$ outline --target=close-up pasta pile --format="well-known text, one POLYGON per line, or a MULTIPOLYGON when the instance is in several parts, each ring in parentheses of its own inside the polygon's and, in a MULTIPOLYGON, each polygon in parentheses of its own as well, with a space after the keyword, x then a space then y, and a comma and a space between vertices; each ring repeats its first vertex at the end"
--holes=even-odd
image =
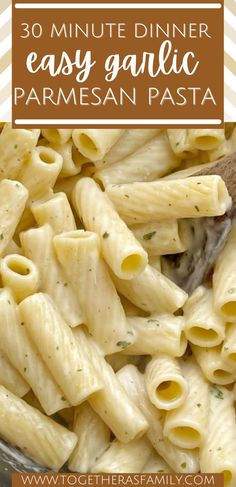
POLYGON ((235 417, 236 383, 236 194, 235 178, 236 124, 228 122, 223 129, 14 129, 7 123, 1 124, 0 147, 0 438, 46 469, 88 473, 172 472, 191 473, 224 473, 225 487, 236 487, 236 421, 235 417))

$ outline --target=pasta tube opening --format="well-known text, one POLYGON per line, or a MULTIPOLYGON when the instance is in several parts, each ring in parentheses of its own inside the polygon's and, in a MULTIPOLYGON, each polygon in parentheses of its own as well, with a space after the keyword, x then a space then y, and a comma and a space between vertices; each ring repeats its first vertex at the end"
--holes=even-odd
POLYGON ((143 265, 143 259, 141 255, 137 254, 130 254, 125 258, 121 264, 121 268, 122 272, 127 273, 138 272, 143 265))
POLYGON ((229 316, 236 315, 236 301, 229 301, 222 306, 221 310, 225 315, 229 316))
POLYGON ((195 428, 188 426, 180 426, 173 428, 169 436, 170 441, 174 441, 172 442, 181 448, 184 448, 191 449, 199 447, 199 446, 201 442, 201 436, 199 432, 195 428))
POLYGON ((54 155, 54 151, 49 148, 40 147, 39 150, 39 157, 41 161, 42 162, 46 164, 52 164, 56 162, 56 159, 54 155))
POLYGON ((199 326, 192 326, 188 331, 188 337, 191 342, 199 346, 214 346, 218 344, 218 338, 219 336, 216 330, 211 329, 206 329, 199 326))
POLYGON ((229 383, 233 381, 233 377, 231 372, 226 371, 222 369, 216 369, 213 373, 215 380, 218 384, 220 384, 224 385, 229 383))
POLYGON ((0 270, 2 281, 4 286, 10 288, 17 303, 24 299, 28 296, 34 293, 38 290, 39 282, 39 275, 38 270, 34 263, 29 259, 21 255, 17 254, 9 254, 3 258, 0 262, 0 270))
POLYGON ((182 389, 182 385, 176 381, 170 380, 169 381, 165 381, 159 384, 156 389, 156 395, 159 402, 160 403, 165 403, 167 400, 168 404, 170 401, 174 402, 178 400, 182 395, 183 391, 182 389))
POLYGON ((30 274, 31 271, 32 273, 32 268, 30 268, 30 261, 24 257, 22 256, 12 255, 8 255, 10 256, 5 257, 5 263, 9 270, 13 272, 22 276, 26 276, 30 274))
POLYGON ((196 148, 202 150, 211 150, 215 148, 219 145, 219 139, 213 135, 202 135, 200 136, 195 138, 194 143, 196 148))
POLYGON ((97 152, 97 148, 93 140, 87 135, 83 133, 82 132, 79 136, 79 142, 80 144, 83 148, 84 152, 86 152, 88 156, 91 154, 91 151, 95 156, 97 152))

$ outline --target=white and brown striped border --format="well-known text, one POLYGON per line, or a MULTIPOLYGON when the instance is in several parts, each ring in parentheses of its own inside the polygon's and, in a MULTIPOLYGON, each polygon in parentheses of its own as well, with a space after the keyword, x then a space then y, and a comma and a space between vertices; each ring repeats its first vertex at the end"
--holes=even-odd
MULTIPOLYGON (((225 109, 224 112, 224 121, 236 121, 236 0, 225 0, 225 77, 224 100, 225 109)), ((11 46, 11 0, 0 0, 0 121, 11 121, 12 116, 11 113, 11 46)))

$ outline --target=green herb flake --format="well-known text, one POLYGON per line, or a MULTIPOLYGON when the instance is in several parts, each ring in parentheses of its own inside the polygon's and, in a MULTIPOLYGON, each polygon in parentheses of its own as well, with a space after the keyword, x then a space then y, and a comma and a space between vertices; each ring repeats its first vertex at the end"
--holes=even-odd
POLYGON ((59 346, 58 347, 57 345, 56 350, 59 350, 59 346))
POLYGON ((4 238, 3 233, 1 233, 0 236, 0 240, 3 240, 4 238))
POLYGON ((193 207, 199 212, 200 211, 198 206, 196 205, 193 207))
POLYGON ((14 147, 14 149, 17 149, 18 148, 18 144, 15 144, 14 147))
POLYGON ((7 300, 9 305, 11 305, 11 304, 10 300, 7 300))
POLYGON ((80 368, 76 370, 78 371, 76 372, 80 372, 84 369, 80 368))
POLYGON ((147 323, 153 323, 157 326, 161 325, 160 324, 158 320, 154 319, 149 319, 148 318, 147 323))
POLYGON ((197 407, 199 408, 203 405, 201 403, 197 403, 197 407))
POLYGON ((64 284, 64 287, 67 287, 68 285, 68 283, 66 281, 64 284))
POLYGON ((224 398, 223 392, 222 392, 215 384, 210 387, 210 391, 214 396, 215 397, 218 399, 219 399, 223 400, 224 398))
POLYGON ((109 233, 107 232, 105 232, 102 237, 104 238, 102 239, 107 239, 109 237, 109 233))
POLYGON ((24 322, 19 323, 22 325, 20 326, 24 326, 24 322))
POLYGON ((146 240, 151 240, 156 233, 156 231, 155 231, 148 233, 144 235, 143 236, 143 240, 148 241, 146 240))
POLYGON ((186 462, 182 462, 184 463, 181 463, 181 468, 185 469, 187 466, 186 462))
POLYGON ((134 335, 133 331, 127 331, 127 334, 132 335, 134 335))
POLYGON ((131 346, 131 343, 126 341, 118 341, 116 344, 116 346, 121 347, 123 349, 127 348, 130 344, 131 346))
POLYGON ((63 396, 61 396, 61 400, 64 401, 66 401, 66 398, 63 396))
POLYGON ((28 371, 27 370, 26 366, 24 369, 24 372, 28 371))

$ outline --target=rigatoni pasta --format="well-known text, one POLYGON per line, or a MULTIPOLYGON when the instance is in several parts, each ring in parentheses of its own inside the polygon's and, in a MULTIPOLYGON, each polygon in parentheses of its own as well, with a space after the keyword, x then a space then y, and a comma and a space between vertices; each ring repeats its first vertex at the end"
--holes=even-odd
POLYGON ((28 333, 37 348, 41 342, 44 346, 39 351, 43 359, 50 371, 54 379, 64 392, 66 399, 73 405, 78 405, 103 386, 97 374, 95 368, 90 362, 88 354, 85 347, 82 330, 79 331, 80 336, 80 340, 75 339, 72 332, 63 319, 48 295, 41 293, 37 293, 23 300, 19 306, 21 315, 28 333))
POLYGON ((118 295, 114 285, 109 274, 106 263, 102 259, 99 237, 95 233, 78 230, 77 231, 64 233, 54 238, 54 244, 58 259, 62 266, 69 281, 73 287, 77 296, 87 325, 90 332, 105 353, 113 353, 119 350, 120 343, 132 343, 132 338, 128 333, 125 314, 118 295))
POLYGON ((31 342, 26 330, 26 325, 19 313, 19 309, 13 299, 11 293, 6 289, 0 291, 0 336, 2 346, 9 360, 25 380, 31 387, 45 412, 50 415, 61 409, 69 404, 63 396, 62 390, 57 385, 33 343, 31 342))
POLYGON ((149 398, 153 405, 157 407, 158 409, 169 410, 175 409, 181 406, 186 400, 189 390, 187 381, 183 375, 179 364, 174 358, 162 353, 160 353, 152 357, 151 361, 147 364, 145 372, 145 382, 149 398))
POLYGON ((33 294, 38 291, 39 283, 39 274, 38 269, 34 263, 29 259, 21 255, 15 254, 10 254, 0 260, 0 272, 2 280, 4 286, 10 288, 14 298, 17 303, 18 303, 29 295, 33 294))
MULTIPOLYGON (((234 296, 234 223, 231 218, 234 210, 226 182, 219 175, 201 176, 195 174, 215 164, 215 159, 235 150, 235 123, 224 129, 74 129, 13 129, 9 123, 0 127, 0 308, 0 437, 16 446, 41 465, 33 468, 59 470, 86 473, 178 472, 182 475, 208 471, 224 472, 226 487, 235 487, 236 424, 233 403, 236 397, 236 364, 234 296), (197 289, 194 278, 190 297, 183 289, 186 275, 200 271, 206 254, 212 261, 232 222, 233 226, 229 238, 214 267, 213 274, 208 273, 197 289), (215 229, 219 237, 216 248, 210 253, 215 229)), ((224 163, 235 164, 233 153, 224 163)))
POLYGON ((214 310, 212 289, 207 288, 204 286, 199 286, 194 292, 184 305, 184 313, 186 321, 185 330, 185 334, 190 342, 201 347, 213 347, 221 344, 225 336, 225 319, 218 313, 214 310))
POLYGON ((91 178, 82 178, 76 185, 74 191, 74 205, 87 230, 97 232, 101 240, 101 245, 103 254, 106 261, 116 275, 120 278, 127 279, 131 279, 141 273, 148 261, 146 253, 132 233, 118 215, 108 197, 100 189, 91 178), (88 191, 90 195, 89 204, 87 197, 88 191))
POLYGON ((149 141, 135 152, 121 160, 97 171, 94 176, 97 180, 101 181, 104 187, 110 184, 131 183, 137 181, 152 181, 161 177, 169 173, 173 169, 180 165, 181 160, 177 158, 170 148, 166 134, 159 134, 149 141))
POLYGON ((65 321, 72 327, 79 325, 84 321, 81 309, 75 294, 62 269, 56 257, 53 245, 54 232, 51 226, 47 224, 40 227, 31 229, 21 233, 20 235, 20 239, 24 254, 36 264, 40 272, 40 279, 39 290, 45 292, 51 296, 61 313, 65 321))
POLYGON ((73 430, 78 438, 78 442, 70 457, 68 466, 71 471, 85 473, 90 472, 102 454, 106 451, 110 444, 110 431, 108 427, 96 413, 95 413, 87 401, 75 408, 75 412, 73 426, 73 430))
POLYGON ((218 216, 224 214, 231 205, 231 201, 225 184, 221 177, 212 175, 214 176, 195 176, 184 179, 151 181, 150 183, 144 182, 139 182, 130 184, 114 185, 108 185, 106 188, 106 193, 116 208, 121 217, 128 223, 135 223, 151 221, 158 219, 175 218, 197 218, 205 216, 218 216))
POLYGON ((3 386, 0 386, 0 434, 2 438, 21 449, 29 456, 37 462, 53 470, 59 470, 69 457, 77 442, 77 438, 75 434, 38 411, 37 409, 30 406, 24 401, 13 394, 3 386))
POLYGON ((75 145, 84 156, 89 158, 89 160, 93 161, 97 161, 103 158, 109 150, 117 141, 121 136, 124 130, 118 129, 74 129, 72 133, 72 138, 75 145))

